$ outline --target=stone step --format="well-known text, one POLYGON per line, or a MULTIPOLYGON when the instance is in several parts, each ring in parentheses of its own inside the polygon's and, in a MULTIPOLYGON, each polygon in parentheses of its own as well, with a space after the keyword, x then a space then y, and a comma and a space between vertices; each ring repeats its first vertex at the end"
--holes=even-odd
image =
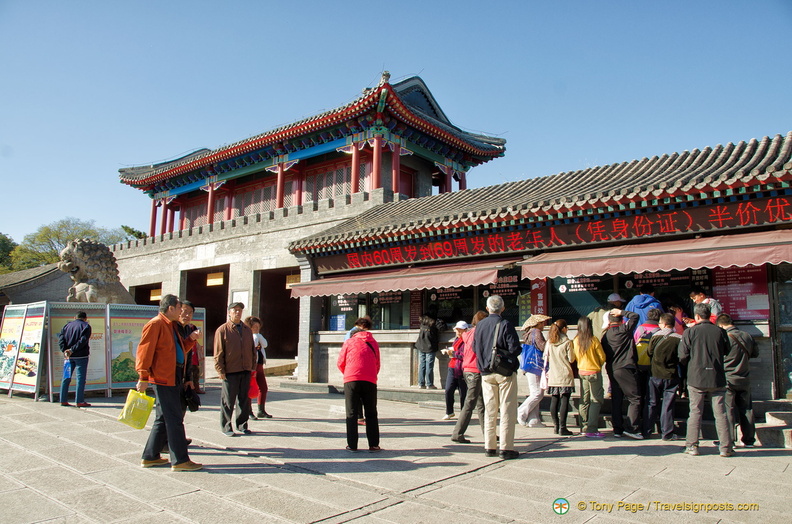
POLYGON ((765 418, 767 425, 789 426, 792 427, 792 412, 780 411, 782 412, 774 412, 765 412, 765 418))
POLYGON ((756 437, 758 442, 764 447, 792 448, 792 412, 786 411, 769 411, 764 414, 767 422, 756 424, 756 437))

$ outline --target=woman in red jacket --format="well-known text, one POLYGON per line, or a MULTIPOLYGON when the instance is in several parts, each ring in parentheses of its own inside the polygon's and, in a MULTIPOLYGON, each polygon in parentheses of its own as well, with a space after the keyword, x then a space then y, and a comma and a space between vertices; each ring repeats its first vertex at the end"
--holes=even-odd
POLYGON ((372 324, 369 318, 359 318, 355 323, 355 327, 360 328, 342 346, 337 363, 338 368, 343 374, 346 411, 347 444, 346 449, 350 451, 357 451, 359 435, 358 430, 358 421, 365 413, 367 438, 370 452, 381 452, 377 410, 377 378, 381 363, 378 344, 370 332, 372 324))

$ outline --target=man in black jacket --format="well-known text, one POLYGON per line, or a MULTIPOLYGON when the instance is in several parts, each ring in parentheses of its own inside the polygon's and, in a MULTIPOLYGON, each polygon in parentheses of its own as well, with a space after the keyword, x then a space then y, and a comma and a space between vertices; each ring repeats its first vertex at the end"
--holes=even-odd
POLYGON ((62 406, 71 406, 68 402, 68 392, 72 375, 76 373, 77 377, 77 382, 75 399, 77 407, 90 407, 89 403, 85 402, 84 397, 89 356, 89 343, 92 332, 91 326, 87 323, 87 313, 79 311, 74 320, 67 323, 59 333, 59 346, 64 356, 64 371, 60 393, 60 401, 62 406))
POLYGON ((711 310, 709 304, 699 303, 694 306, 695 325, 686 330, 678 347, 679 362, 688 365, 687 382, 690 404, 690 411, 688 420, 685 452, 692 455, 699 455, 699 434, 704 403, 706 398, 710 396, 716 423, 716 428, 722 457, 733 457, 733 438, 730 430, 725 408, 726 380, 723 361, 729 346, 728 337, 725 331, 713 324, 710 320, 711 310))
POLYGON ((750 380, 749 376, 750 370, 749 359, 758 357, 758 349, 755 341, 751 335, 736 328, 733 324, 732 318, 727 314, 720 314, 717 318, 717 325, 726 331, 730 344, 728 353, 724 356, 724 369, 726 374, 727 386, 725 401, 730 430, 734 431, 735 427, 739 422, 742 435, 742 443, 744 447, 753 447, 755 440, 755 428, 753 416, 750 380))
POLYGON ((491 314, 477 324, 474 336, 474 349, 477 359, 477 364, 482 376, 482 392, 485 405, 485 455, 492 458, 498 454, 495 426, 500 410, 500 457, 504 459, 515 459, 519 454, 514 448, 514 436, 517 413, 517 399, 518 389, 516 372, 517 367, 508 375, 490 372, 494 340, 498 351, 516 361, 522 349, 519 338, 514 327, 500 316, 505 308, 503 299, 497 295, 492 295, 487 300, 487 311, 491 314))
POLYGON ((641 411, 641 397, 637 377, 637 353, 633 333, 639 321, 639 315, 633 312, 619 309, 612 309, 609 313, 609 325, 602 338, 602 344, 606 357, 606 369, 613 380, 611 384, 612 392, 612 420, 615 437, 627 436, 634 439, 640 440, 644 438, 637 426, 641 411), (629 403, 626 422, 622 413, 622 405, 625 396, 629 403), (625 316, 627 320, 625 324, 623 320, 625 316))

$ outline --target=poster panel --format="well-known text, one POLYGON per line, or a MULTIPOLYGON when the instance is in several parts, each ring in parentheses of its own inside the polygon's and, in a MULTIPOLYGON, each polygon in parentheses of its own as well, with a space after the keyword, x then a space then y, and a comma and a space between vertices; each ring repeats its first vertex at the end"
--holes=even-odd
MULTIPOLYGON (((107 372, 106 329, 106 304, 54 302, 48 304, 49 314, 49 322, 48 341, 50 368, 51 400, 54 393, 59 392, 62 381, 64 362, 63 354, 60 350, 58 336, 65 325, 76 317, 78 312, 83 311, 87 313, 87 322, 91 325, 92 334, 89 343, 90 354, 86 376, 86 382, 85 391, 108 390, 107 372)), ((75 386, 74 379, 70 388, 75 386)))
POLYGON ((729 314, 736 320, 768 320, 770 313, 769 295, 766 265, 758 266, 716 268, 712 269, 712 284, 713 296, 721 302, 725 312, 729 314))
POLYGON ((44 334, 46 302, 28 304, 22 330, 17 361, 13 378, 12 391, 37 392, 41 381, 42 350, 44 343, 44 334))
POLYGON ((24 325, 24 322, 27 305, 10 305, 5 308, 3 316, 2 325, 0 328, 0 389, 10 389, 19 351, 19 347, 24 325))
POLYGON ((135 362, 137 347, 141 338, 142 330, 146 323, 158 314, 158 306, 110 304, 108 308, 108 312, 110 328, 110 380, 112 389, 129 388, 134 387, 138 379, 138 375, 135 370, 135 362))

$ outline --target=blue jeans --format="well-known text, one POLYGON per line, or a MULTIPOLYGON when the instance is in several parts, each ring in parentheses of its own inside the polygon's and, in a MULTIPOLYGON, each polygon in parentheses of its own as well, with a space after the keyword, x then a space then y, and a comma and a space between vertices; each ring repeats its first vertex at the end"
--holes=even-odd
POLYGON ((84 393, 86 382, 86 378, 88 363, 88 357, 72 358, 64 361, 64 367, 68 367, 68 371, 64 375, 61 386, 60 395, 60 402, 64 403, 68 401, 68 391, 71 381, 71 377, 76 373, 77 378, 76 395, 75 402, 79 404, 84 402, 84 393), (65 377, 68 373, 68 378, 65 377))
POLYGON ((433 352, 425 353, 420 351, 418 352, 419 360, 418 380, 419 386, 433 386, 434 371, 435 353, 433 352))

